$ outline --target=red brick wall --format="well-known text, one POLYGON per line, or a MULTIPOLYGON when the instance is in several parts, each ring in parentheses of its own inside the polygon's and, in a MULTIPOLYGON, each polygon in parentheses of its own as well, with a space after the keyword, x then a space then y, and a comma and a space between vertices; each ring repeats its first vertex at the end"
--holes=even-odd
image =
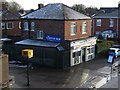
POLYGON ((9 21, 4 21, 2 22, 8 23, 9 22, 13 22, 13 29, 7 29, 7 26, 5 31, 4 29, 3 32, 4 33, 5 33, 9 36, 14 36, 12 37, 17 36, 21 36, 21 29, 19 29, 19 24, 20 20, 7 20, 9 21))
MULTIPOLYGON (((93 28, 94 28, 94 32, 96 31, 102 31, 107 29, 111 29, 116 31, 117 30, 117 19, 114 19, 114 26, 113 27, 109 27, 109 20, 113 18, 109 18, 107 19, 107 18, 106 19, 105 18, 104 19, 103 18, 101 19, 101 26, 97 26, 97 23, 96 22, 97 22, 97 19, 93 19, 94 20, 94 27, 93 28)), ((94 33, 94 34, 96 34, 94 33)), ((99 18, 100 19, 100 18, 99 18)))
POLYGON ((67 40, 74 39, 72 40, 77 39, 88 37, 91 35, 91 20, 71 20, 69 21, 65 21, 65 40, 67 40), (76 22, 77 26, 77 31, 76 35, 72 35, 71 37, 70 32, 70 23, 72 22, 76 22), (87 33, 86 34, 82 34, 82 22, 85 21, 87 22, 87 33))
MULTIPOLYGON (((64 21, 50 20, 31 20, 28 22, 35 22, 35 31, 31 31, 30 33, 30 37, 33 37, 33 35, 35 39, 37 36, 37 30, 42 30, 43 31, 44 41, 46 36, 46 35, 50 34, 51 35, 59 35, 63 37, 64 33, 63 31, 64 29, 64 21)), ((23 39, 29 38, 29 32, 28 31, 24 31, 23 29, 23 39)), ((24 20, 23 22, 25 22, 24 20)))

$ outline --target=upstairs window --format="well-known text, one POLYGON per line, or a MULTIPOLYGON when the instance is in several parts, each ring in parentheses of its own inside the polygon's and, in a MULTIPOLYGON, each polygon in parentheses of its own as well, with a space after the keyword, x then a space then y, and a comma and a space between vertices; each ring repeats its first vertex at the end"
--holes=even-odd
POLYGON ((86 34, 87 32, 87 24, 85 20, 83 23, 82 21, 82 34, 86 34))
POLYGON ((27 31, 29 30, 28 26, 28 22, 24 22, 24 30, 27 31))
POLYGON ((97 22, 97 26, 101 26, 101 19, 98 19, 97 22))
POLYGON ((77 30, 76 29, 76 23, 75 22, 71 22, 70 25, 70 35, 76 35, 77 30))
POLYGON ((31 31, 34 31, 35 29, 35 22, 31 22, 31 31))
POLYGON ((8 22, 7 25, 7 29, 13 29, 13 22, 8 22))
POLYGON ((19 29, 21 29, 21 22, 19 22, 19 29))
POLYGON ((113 27, 114 22, 113 19, 110 19, 109 22, 109 26, 112 27, 113 27))
POLYGON ((1 29, 5 29, 5 23, 3 21, 1 24, 1 29))

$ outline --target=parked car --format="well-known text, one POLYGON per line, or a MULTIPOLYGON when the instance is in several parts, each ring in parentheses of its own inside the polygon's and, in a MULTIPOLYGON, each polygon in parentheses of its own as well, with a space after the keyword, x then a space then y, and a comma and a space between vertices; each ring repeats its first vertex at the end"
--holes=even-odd
POLYGON ((110 38, 115 38, 116 37, 116 33, 112 30, 105 30, 101 33, 103 35, 101 36, 105 39, 110 38))
POLYGON ((120 57, 120 45, 114 45, 111 49, 110 47, 108 51, 109 55, 112 55, 116 57, 116 59, 119 55, 120 57))

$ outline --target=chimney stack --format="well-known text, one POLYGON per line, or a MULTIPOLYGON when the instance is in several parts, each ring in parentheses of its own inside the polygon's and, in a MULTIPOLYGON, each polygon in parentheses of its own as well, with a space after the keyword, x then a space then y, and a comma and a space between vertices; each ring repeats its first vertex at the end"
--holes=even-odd
POLYGON ((120 8, 120 0, 118 3, 118 8, 120 8))
POLYGON ((45 4, 40 3, 42 4, 38 4, 38 9, 42 8, 44 5, 45 4))

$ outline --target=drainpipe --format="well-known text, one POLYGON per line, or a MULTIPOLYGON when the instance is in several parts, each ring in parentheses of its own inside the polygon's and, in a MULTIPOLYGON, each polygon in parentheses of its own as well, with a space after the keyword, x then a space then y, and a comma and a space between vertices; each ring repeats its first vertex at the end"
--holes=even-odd
POLYGON ((119 27, 120 23, 119 25, 120 13, 120 0, 118 3, 118 26, 117 24, 118 28, 118 38, 120 38, 119 35, 120 30, 119 32, 120 29, 119 27))
POLYGON ((93 20, 93 34, 95 37, 94 26, 94 18, 92 18, 93 20))

